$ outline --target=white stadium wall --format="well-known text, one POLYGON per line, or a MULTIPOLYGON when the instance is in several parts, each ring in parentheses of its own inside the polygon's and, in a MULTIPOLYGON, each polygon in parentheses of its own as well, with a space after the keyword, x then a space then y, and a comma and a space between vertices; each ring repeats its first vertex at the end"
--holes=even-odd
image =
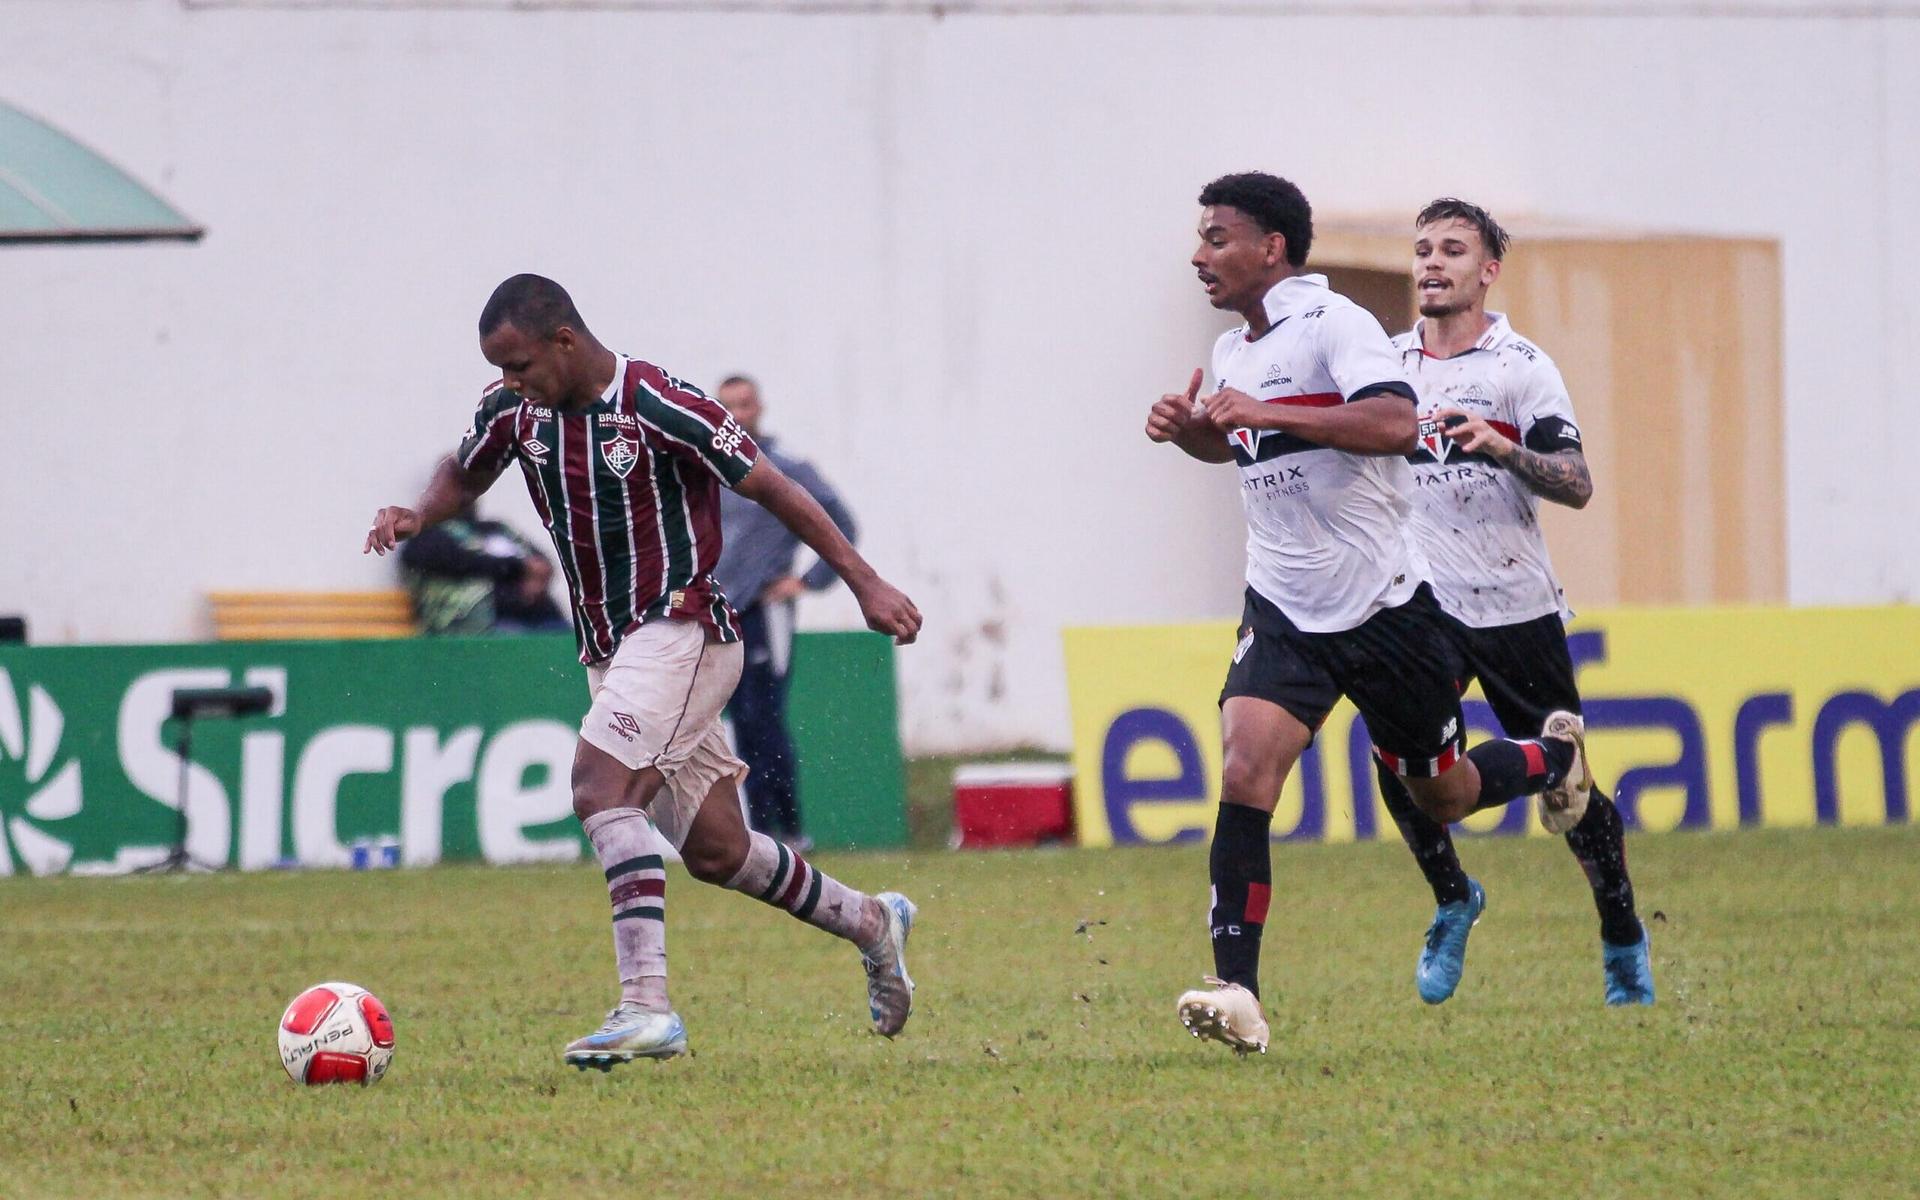
MULTIPOLYGON (((1459 16, 1460 3, 1339 5, 1157 4, 1129 14, 879 12, 499 11, 500 5, 8 0, 0 4, 0 98, 61 126, 148 182, 211 232, 199 246, 0 247, 6 467, 0 470, 0 611, 25 611, 36 641, 161 641, 206 636, 206 589, 382 587, 393 566, 358 553, 373 508, 406 499, 456 437, 487 374, 472 321, 492 284, 520 269, 560 278, 607 341, 699 382, 746 369, 764 380, 771 427, 836 480, 863 521, 869 556, 914 595, 929 618, 923 644, 899 655, 909 749, 1068 741, 1062 626, 1218 618, 1236 612, 1241 531, 1232 475, 1193 467, 1140 436, 1144 407, 1201 362, 1218 327, 1186 268, 1198 186, 1224 170, 1267 168, 1292 176, 1324 213, 1407 213, 1442 192, 1481 199, 1526 236, 1529 217, 1779 239, 1785 294, 1750 297, 1783 313, 1788 592, 1794 603, 1878 603, 1920 595, 1920 526, 1911 497, 1912 383, 1894 365, 1920 337, 1908 242, 1920 202, 1920 18, 1897 5, 1715 4, 1512 5, 1512 16, 1459 16)), ((858 616, 844 593, 807 602, 808 624, 850 624, 858 616)), ((531 509, 510 476, 488 507, 532 527, 531 509)))

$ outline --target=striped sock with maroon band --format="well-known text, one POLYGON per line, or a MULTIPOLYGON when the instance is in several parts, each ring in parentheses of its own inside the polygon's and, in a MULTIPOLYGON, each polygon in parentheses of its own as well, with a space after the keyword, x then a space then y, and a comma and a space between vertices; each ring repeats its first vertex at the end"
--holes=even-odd
POLYGON ((1523 796, 1536 794, 1558 783, 1573 764, 1574 744, 1558 737, 1526 740, 1494 739, 1475 746, 1466 753, 1479 771, 1480 791, 1473 812, 1493 807, 1523 796))
POLYGON ((1240 985, 1257 995, 1261 938, 1271 899, 1270 849, 1269 840, 1271 814, 1245 805, 1222 802, 1219 806, 1209 863, 1212 888, 1210 929, 1217 978, 1240 985))
POLYGON ((865 951, 875 948, 886 932, 886 917, 881 905, 866 894, 849 888, 816 868, 787 846, 760 832, 750 832, 747 859, 725 886, 782 909, 801 920, 846 939, 865 951))
POLYGON ((622 988, 622 1000, 658 1012, 670 1011, 666 982, 666 958, 664 910, 665 872, 657 835, 641 809, 620 808, 594 813, 582 822, 606 876, 611 904, 614 947, 622 988))

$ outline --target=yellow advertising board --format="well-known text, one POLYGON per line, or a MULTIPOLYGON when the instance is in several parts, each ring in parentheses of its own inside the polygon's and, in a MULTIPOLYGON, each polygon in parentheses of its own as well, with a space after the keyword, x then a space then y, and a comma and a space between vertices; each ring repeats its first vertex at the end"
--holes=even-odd
MULTIPOLYGON (((1615 610, 1583 615, 1568 627, 1589 731, 1588 751, 1600 786, 1615 796, 1628 827, 1649 830, 1896 823, 1909 821, 1912 750, 1920 733, 1920 607, 1826 609, 1732 608, 1615 610)), ((1071 629, 1065 635, 1075 746, 1077 827, 1083 845, 1204 840, 1211 833, 1221 762, 1217 697, 1236 641, 1234 623, 1071 629)), ((1332 842, 1397 835, 1378 797, 1364 724, 1343 700, 1287 782, 1274 818, 1275 837, 1332 842)), ((1474 815, 1463 825, 1474 833, 1544 834, 1531 805, 1515 804, 1474 815)), ((1476 689, 1466 705, 1470 744, 1500 731, 1476 689)))

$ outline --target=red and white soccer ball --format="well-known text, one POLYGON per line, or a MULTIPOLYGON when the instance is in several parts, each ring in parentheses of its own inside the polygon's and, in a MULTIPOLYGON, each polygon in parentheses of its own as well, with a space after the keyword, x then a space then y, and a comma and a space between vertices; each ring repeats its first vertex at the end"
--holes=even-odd
POLYGON ((384 1006, 369 991, 347 982, 327 982, 304 990, 291 1002, 279 1022, 278 1037, 281 1062, 294 1082, 311 1085, 352 1082, 370 1085, 381 1080, 395 1052, 394 1026, 384 1006))

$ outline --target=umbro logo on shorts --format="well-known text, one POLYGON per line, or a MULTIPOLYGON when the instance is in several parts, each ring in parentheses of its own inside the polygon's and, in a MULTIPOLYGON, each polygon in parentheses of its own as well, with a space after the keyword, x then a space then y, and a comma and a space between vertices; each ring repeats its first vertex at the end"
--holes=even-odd
POLYGON ((642 733, 641 727, 636 719, 630 714, 623 712, 615 712, 609 725, 609 729, 628 741, 633 741, 635 736, 642 733))

